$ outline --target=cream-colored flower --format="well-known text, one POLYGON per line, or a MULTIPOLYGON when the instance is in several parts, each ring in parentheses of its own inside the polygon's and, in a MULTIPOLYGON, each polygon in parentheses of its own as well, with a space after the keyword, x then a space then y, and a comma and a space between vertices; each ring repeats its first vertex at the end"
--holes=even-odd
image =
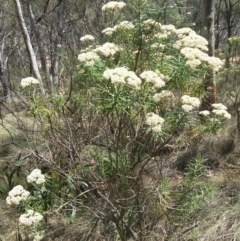
POLYGON ((40 169, 34 169, 27 177, 27 181, 28 183, 32 183, 34 182, 39 185, 44 183, 45 181, 45 175, 42 174, 40 169))
POLYGON ((202 110, 204 111, 200 111, 199 114, 200 115, 205 116, 209 116, 210 115, 210 111, 206 110, 202 110))
POLYGON ((30 193, 24 189, 21 185, 19 185, 15 186, 8 194, 8 197, 6 199, 7 204, 10 205, 14 204, 15 205, 19 205, 20 202, 25 200, 29 197, 30 193))
POLYGON ((148 113, 147 113, 145 117, 146 119, 146 124, 150 126, 151 126, 152 131, 155 132, 161 132, 163 123, 164 123, 164 119, 162 118, 158 115, 152 112, 148 113))
POLYGON ((227 110, 221 109, 216 109, 212 110, 212 114, 213 112, 214 114, 222 116, 226 119, 231 119, 231 114, 226 111, 227 110))
POLYGON ((164 90, 159 93, 157 93, 153 96, 153 100, 156 102, 164 102, 162 101, 172 103, 173 101, 174 96, 173 92, 172 92, 168 90, 164 90))
POLYGON ((187 95, 183 95, 181 98, 182 103, 185 104, 190 105, 196 108, 197 108, 199 107, 201 103, 199 99, 195 97, 191 97, 187 95))
POLYGON ((185 104, 181 106, 183 107, 182 108, 184 112, 190 112, 195 108, 191 105, 185 104))
POLYGON ((126 3, 122 2, 112 1, 110 2, 106 3, 108 4, 103 5, 102 10, 103 12, 112 11, 119 10, 126 6, 126 3))
POLYGON ((145 71, 141 73, 140 77, 146 81, 146 83, 150 83, 156 88, 160 88, 166 85, 165 84, 165 83, 161 77, 155 72, 150 70, 151 71, 145 71))
POLYGON ((158 115, 152 112, 148 113, 146 115, 146 123, 149 125, 153 126, 162 125, 164 121, 165 120, 158 115))
POLYGON ((28 86, 39 84, 39 80, 35 79, 37 78, 30 77, 26 77, 28 78, 23 78, 21 81, 21 86, 24 88, 28 86))
POLYGON ((119 83, 126 84, 132 87, 137 90, 140 89, 141 81, 142 80, 138 77, 136 75, 133 71, 129 71, 127 68, 123 67, 118 67, 114 69, 108 69, 104 71, 103 76, 106 79, 110 79, 112 83, 119 83))
POLYGON ((85 65, 90 67, 94 65, 95 61, 99 60, 100 58, 95 52, 91 51, 88 52, 79 54, 78 56, 78 60, 84 64, 85 65))
POLYGON ((106 29, 102 30, 102 33, 108 36, 110 36, 117 30, 115 28, 107 27, 106 29))
POLYGON ((163 131, 162 130, 162 125, 157 125, 153 127, 152 126, 152 131, 156 133, 159 132, 163 131))
POLYGON ((82 42, 89 41, 93 41, 94 39, 95 38, 91 35, 86 35, 80 38, 81 43, 82 42))
POLYGON ((134 28, 134 24, 131 22, 127 21, 123 21, 119 23, 119 24, 114 27, 114 28, 119 29, 133 29, 134 28))
POLYGON ((41 241, 42 240, 44 236, 44 232, 38 232, 34 234, 33 241, 41 241))
POLYGON ((101 46, 99 46, 93 51, 99 53, 104 56, 107 57, 109 57, 114 56, 114 55, 122 50, 122 48, 121 48, 117 45, 116 44, 107 42, 108 43, 106 43, 101 46))
POLYGON ((34 210, 28 210, 27 213, 23 214, 19 217, 19 220, 20 224, 21 224, 25 226, 30 226, 41 221, 42 219, 43 221, 43 217, 40 213, 36 212, 32 211, 34 210))
POLYGON ((224 105, 220 103, 215 103, 213 105, 212 103, 212 107, 215 109, 222 110, 227 110, 227 107, 224 105))

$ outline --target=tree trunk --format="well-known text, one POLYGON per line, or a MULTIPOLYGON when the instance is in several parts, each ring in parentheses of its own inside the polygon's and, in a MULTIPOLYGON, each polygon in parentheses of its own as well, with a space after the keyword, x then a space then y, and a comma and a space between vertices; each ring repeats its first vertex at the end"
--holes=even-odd
MULTIPOLYGON (((202 35, 207 39, 209 43, 208 47, 209 49, 209 53, 207 53, 211 56, 214 56, 215 48, 215 28, 214 24, 215 10, 215 0, 203 0, 202 9, 202 35)), ((216 88, 215 75, 214 71, 212 71, 207 74, 204 85, 205 90, 207 93, 206 97, 204 99, 202 104, 201 109, 207 110, 211 109, 211 104, 215 103, 216 101, 216 88)))
POLYGON ((53 60, 52 69, 52 75, 53 87, 56 89, 58 89, 60 85, 59 80, 59 64, 60 56, 59 51, 60 39, 60 35, 63 29, 63 17, 64 5, 64 1, 61 1, 60 6, 59 4, 58 19, 58 26, 56 29, 56 34, 53 47, 54 51, 53 56, 54 56, 53 60))
POLYGON ((33 15, 31 0, 28 0, 28 8, 30 20, 33 32, 36 38, 38 49, 40 57, 41 67, 42 65, 42 71, 44 71, 46 81, 49 81, 49 69, 47 65, 47 60, 45 51, 42 40, 42 37, 39 30, 38 31, 38 26, 37 26, 34 14, 33 15))
POLYGON ((32 46, 28 31, 27 27, 24 20, 21 7, 20 2, 19 0, 13 0, 14 2, 16 12, 18 19, 19 24, 23 35, 25 44, 29 55, 31 66, 32 66, 33 76, 39 80, 39 83, 42 94, 45 95, 45 91, 43 85, 40 73, 38 68, 36 56, 32 46))
POLYGON ((2 52, 0 52, 0 83, 1 81, 3 92, 2 90, 3 96, 3 97, 7 98, 9 95, 9 89, 7 81, 5 74, 5 70, 6 70, 2 54, 2 52))

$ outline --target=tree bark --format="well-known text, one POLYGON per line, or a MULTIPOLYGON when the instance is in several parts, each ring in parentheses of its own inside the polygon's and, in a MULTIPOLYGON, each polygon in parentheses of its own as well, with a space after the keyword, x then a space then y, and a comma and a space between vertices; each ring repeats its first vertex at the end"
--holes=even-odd
POLYGON ((42 70, 43 71, 45 75, 45 78, 48 82, 49 80, 49 69, 47 65, 47 60, 45 50, 43 44, 42 37, 40 31, 38 30, 38 26, 37 26, 34 14, 32 8, 31 0, 28 0, 28 8, 30 20, 32 28, 32 30, 36 38, 38 48, 42 70))
MULTIPOLYGON (((211 56, 214 56, 215 50, 215 23, 214 19, 215 15, 215 0, 203 0, 202 9, 202 35, 207 39, 209 43, 208 46, 209 50, 208 54, 211 56)), ((207 110, 211 109, 211 104, 215 103, 216 101, 216 92, 217 94, 216 88, 215 75, 214 71, 210 71, 206 77, 204 85, 205 90, 207 94, 202 103, 201 109, 207 110)))
POLYGON ((9 95, 9 89, 7 79, 5 75, 6 69, 5 63, 3 62, 5 62, 3 58, 3 53, 4 52, 0 51, 0 81, 2 85, 3 93, 3 97, 7 98, 9 95))
POLYGON ((60 39, 60 35, 63 29, 63 17, 64 5, 64 1, 61 1, 59 5, 58 18, 58 26, 56 29, 56 34, 53 47, 54 51, 53 56, 54 56, 53 60, 52 69, 52 75, 53 87, 56 89, 58 89, 60 85, 59 80, 59 64, 60 56, 59 51, 60 39))
POLYGON ((34 77, 39 80, 39 84, 42 94, 45 95, 45 90, 43 86, 42 79, 38 68, 36 56, 33 48, 31 42, 27 27, 25 23, 25 21, 23 17, 20 1, 18 0, 13 0, 14 2, 16 13, 18 18, 18 22, 20 26, 24 39, 25 44, 27 49, 32 67, 34 77))

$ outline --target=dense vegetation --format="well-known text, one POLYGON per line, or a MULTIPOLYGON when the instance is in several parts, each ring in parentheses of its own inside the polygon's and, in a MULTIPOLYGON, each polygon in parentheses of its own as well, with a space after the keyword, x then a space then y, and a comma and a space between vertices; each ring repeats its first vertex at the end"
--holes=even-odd
POLYGON ((240 122, 238 80, 239 43, 237 22, 240 0, 196 1, 156 1, 130 0, 122 2, 60 0, 30 1, 15 0, 11 2, 2 1, 1 18, 0 80, 2 93, 0 109, 0 210, 3 221, 0 231, 1 240, 161 240, 239 240, 236 211, 239 206, 235 190, 239 151, 237 147, 240 122), (231 165, 234 171, 219 171, 231 165), (229 174, 233 179, 226 181, 229 174))

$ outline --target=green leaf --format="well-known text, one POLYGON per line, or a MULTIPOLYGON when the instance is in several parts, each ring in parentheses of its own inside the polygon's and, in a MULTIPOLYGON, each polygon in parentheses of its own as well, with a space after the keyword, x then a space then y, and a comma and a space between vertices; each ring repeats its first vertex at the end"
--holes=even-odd
POLYGON ((74 206, 73 205, 72 212, 70 219, 70 224, 71 224, 75 221, 76 217, 76 207, 74 206))
POLYGON ((0 193, 2 194, 6 194, 7 192, 7 191, 4 187, 0 185, 0 193))

